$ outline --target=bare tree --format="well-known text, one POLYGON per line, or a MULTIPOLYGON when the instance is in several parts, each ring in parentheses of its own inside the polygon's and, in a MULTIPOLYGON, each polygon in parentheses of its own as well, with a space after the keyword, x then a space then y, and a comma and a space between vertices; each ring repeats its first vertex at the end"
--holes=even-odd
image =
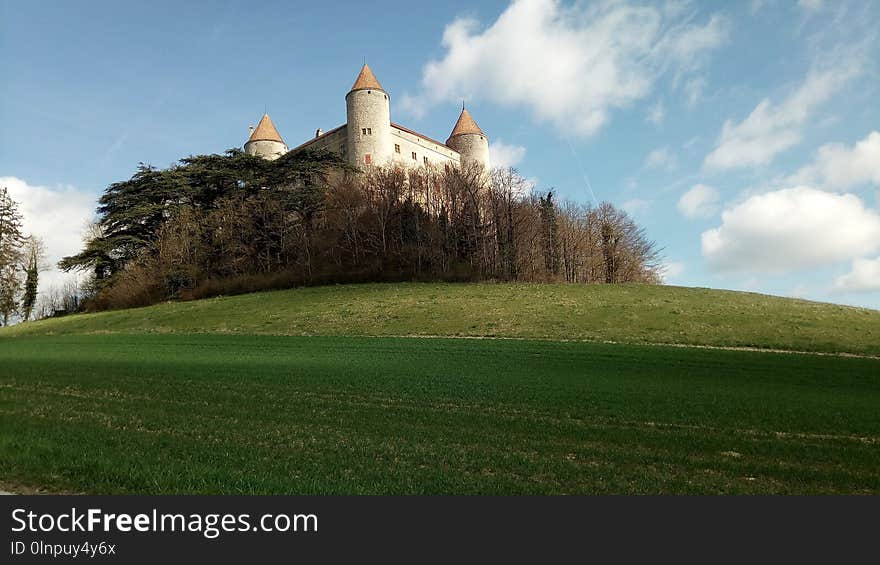
POLYGON ((0 319, 5 327, 18 313, 20 308, 19 294, 21 290, 23 247, 25 239, 22 229, 22 219, 18 209, 18 204, 9 196, 7 188, 3 187, 0 190, 0 319))

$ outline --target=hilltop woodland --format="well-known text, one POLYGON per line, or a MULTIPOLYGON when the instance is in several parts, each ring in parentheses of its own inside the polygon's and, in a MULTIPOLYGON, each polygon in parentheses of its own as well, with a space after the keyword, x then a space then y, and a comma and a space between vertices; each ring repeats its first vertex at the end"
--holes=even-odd
POLYGON ((92 273, 87 309, 102 309, 138 306, 173 299, 188 299, 321 283, 408 280, 474 281, 478 280, 561 281, 576 283, 658 282, 659 251, 627 214, 606 202, 595 208, 557 200, 552 191, 538 195, 514 169, 497 169, 489 176, 474 168, 415 169, 373 168, 364 174, 352 169, 334 154, 304 152, 268 161, 231 149, 225 155, 189 156, 164 171, 141 164, 131 179, 110 185, 99 200, 98 219, 86 236, 84 250, 59 262, 64 270, 85 270, 92 273))

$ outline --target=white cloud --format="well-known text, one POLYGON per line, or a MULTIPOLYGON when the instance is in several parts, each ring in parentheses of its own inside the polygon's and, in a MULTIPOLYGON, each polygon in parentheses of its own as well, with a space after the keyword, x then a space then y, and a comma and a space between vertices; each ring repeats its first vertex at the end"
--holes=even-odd
POLYGON ((664 282, 668 282, 672 279, 678 278, 685 270, 685 263, 678 261, 672 261, 666 263, 661 266, 660 271, 661 276, 664 282))
POLYGON ((457 18, 445 28, 442 44, 446 51, 441 59, 428 62, 423 69, 422 88, 418 95, 404 98, 404 107, 418 114, 427 106, 440 102, 483 97, 496 104, 529 108, 538 120, 551 123, 564 131, 586 136, 593 135, 606 124, 613 110, 625 107, 649 95, 657 78, 667 72, 682 78, 702 67, 706 54, 726 42, 728 25, 722 18, 715 16, 700 24, 682 11, 683 3, 676 10, 633 4, 624 1, 565 4, 557 0, 514 0, 492 24, 483 29, 473 18, 457 18))
POLYGON ((768 164, 780 153, 800 143, 803 128, 817 107, 826 102, 848 82, 860 72, 859 58, 851 57, 824 69, 815 68, 809 72, 803 84, 785 100, 775 104, 765 97, 741 123, 735 123, 729 119, 725 121, 717 146, 705 159, 704 166, 713 169, 727 169, 768 164))
POLYGON ((757 13, 762 10, 765 5, 765 0, 751 0, 750 5, 750 13, 753 15, 757 13))
POLYGON ((665 115, 665 111, 664 106, 662 101, 657 101, 657 103, 649 109, 646 119, 655 125, 659 126, 663 122, 665 115))
POLYGON ((807 187, 796 187, 753 196, 722 214, 722 225, 702 233, 702 253, 712 268, 721 271, 780 272, 823 265, 864 256, 880 248, 880 214, 867 208, 857 196, 850 194, 835 194, 807 187))
POLYGON ((699 218, 706 218, 710 217, 717 211, 717 207, 719 195, 718 191, 713 187, 701 184, 697 184, 681 196, 678 202, 677 206, 680 212, 685 216, 692 219, 699 218))
POLYGON ((668 170, 674 170, 677 165, 677 158, 667 147, 663 147, 651 151, 646 158, 645 165, 650 168, 662 168, 668 170))
POLYGON ((821 9, 823 4, 823 0, 798 0, 798 7, 806 12, 811 13, 815 12, 821 9))
POLYGON ((802 168, 789 179, 791 183, 817 183, 831 189, 845 189, 868 183, 880 186, 880 132, 874 131, 850 148, 842 144, 836 143, 827 144, 820 147, 813 163, 802 168))
POLYGON ((80 191, 70 186, 49 187, 32 185, 21 179, 9 176, 0 178, 0 185, 8 188, 10 196, 18 203, 23 219, 23 226, 26 233, 35 235, 43 240, 47 253, 47 263, 52 267, 47 271, 40 274, 40 292, 44 291, 54 284, 66 279, 67 275, 57 269, 56 264, 62 257, 79 252, 82 248, 81 235, 89 222, 93 219, 96 202, 95 196, 80 191))
POLYGON ((704 91, 707 85, 707 81, 702 77, 695 77, 686 82, 683 88, 686 102, 688 107, 693 108, 702 97, 704 91))
POLYGON ((810 293, 809 287, 806 285, 801 283, 796 285, 789 291, 788 295, 795 298, 799 298, 803 299, 807 297, 810 293))
POLYGON ((639 215, 639 214, 648 210, 650 206, 649 202, 643 199, 635 198, 624 202, 621 206, 629 215, 634 216, 639 215))
POLYGON ((834 290, 839 291, 866 292, 880 292, 880 257, 873 259, 854 259, 850 272, 837 278, 834 284, 834 290))
POLYGON ((684 143, 682 144, 682 148, 686 150, 690 150, 694 148, 701 140, 701 136, 694 136, 689 139, 684 143))
POLYGON ((524 158, 526 151, 526 147, 506 144, 500 140, 490 142, 489 151, 489 157, 491 166, 501 168, 514 167, 524 158))

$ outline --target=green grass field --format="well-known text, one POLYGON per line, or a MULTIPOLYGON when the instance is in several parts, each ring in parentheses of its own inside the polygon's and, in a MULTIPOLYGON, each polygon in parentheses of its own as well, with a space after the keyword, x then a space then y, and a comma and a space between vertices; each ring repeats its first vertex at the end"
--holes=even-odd
POLYGON ((880 359, 644 345, 638 342, 692 343, 877 354, 880 312, 746 294, 658 287, 580 287, 524 285, 365 285, 286 291, 51 320, 0 330, 0 486, 19 485, 63 492, 114 493, 506 493, 880 493, 880 359), (458 335, 542 338, 538 339, 423 339, 390 335, 458 335), (611 344, 561 339, 631 342, 611 344))
POLYGON ((738 292, 663 286, 629 285, 492 284, 370 284, 317 287, 160 305, 146 308, 67 317, 26 324, 0 331, 0 336, 57 334, 170 332, 187 333, 227 333, 257 335, 356 335, 385 336, 424 335, 508 337, 560 340, 587 340, 632 343, 666 343, 769 348, 880 355, 880 311, 738 292))

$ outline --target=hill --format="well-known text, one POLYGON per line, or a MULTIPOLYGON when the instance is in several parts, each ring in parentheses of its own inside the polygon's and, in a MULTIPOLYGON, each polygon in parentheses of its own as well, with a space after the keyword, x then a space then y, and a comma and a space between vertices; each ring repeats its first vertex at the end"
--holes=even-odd
POLYGON ((0 489, 143 494, 232 493, 315 494, 793 493, 880 494, 880 420, 880 312, 744 293, 671 287, 478 284, 372 284, 298 289, 58 318, 2 329, 0 339, 0 489), (856 357, 655 345, 674 344, 850 353, 856 357), (454 337, 513 337, 517 339, 462 339, 454 337), (445 339, 416 339, 396 336, 441 336, 445 339))
POLYGON ((880 311, 740 292, 652 285, 472 284, 436 284, 408 283, 327 286, 164 304, 144 308, 78 315, 23 324, 0 330, 0 337, 103 333, 205 333, 273 335, 426 336, 491 337, 739 347, 872 355, 880 355, 880 311))

